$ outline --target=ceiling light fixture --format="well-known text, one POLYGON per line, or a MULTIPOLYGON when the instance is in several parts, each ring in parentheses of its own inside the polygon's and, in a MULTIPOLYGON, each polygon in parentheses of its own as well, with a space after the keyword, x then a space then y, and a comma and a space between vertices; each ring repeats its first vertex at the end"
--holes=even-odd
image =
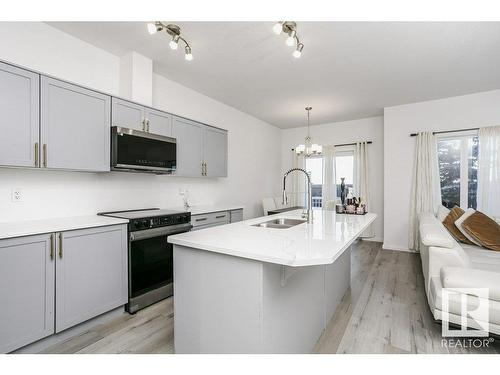
POLYGON ((295 147, 296 154, 300 155, 304 155, 305 157, 309 157, 313 155, 318 155, 322 154, 322 146, 317 144, 313 144, 311 141, 310 132, 310 112, 313 108, 309 106, 304 109, 307 111, 307 135, 305 139, 305 143, 299 145, 295 147))
POLYGON ((295 49, 292 55, 296 58, 300 58, 304 47, 304 44, 300 42, 297 33, 297 26, 295 22, 289 21, 280 21, 273 26, 273 32, 278 35, 282 33, 288 35, 285 42, 287 46, 295 46, 295 49))
POLYGON ((169 43, 170 48, 173 50, 177 50, 178 48, 179 41, 182 41, 185 45, 184 52, 185 50, 185 60, 189 61, 193 60, 193 57, 191 47, 187 41, 181 36, 181 31, 179 26, 172 24, 165 24, 159 20, 154 23, 147 23, 147 29, 150 34, 154 34, 163 30, 172 37, 171 41, 169 43))

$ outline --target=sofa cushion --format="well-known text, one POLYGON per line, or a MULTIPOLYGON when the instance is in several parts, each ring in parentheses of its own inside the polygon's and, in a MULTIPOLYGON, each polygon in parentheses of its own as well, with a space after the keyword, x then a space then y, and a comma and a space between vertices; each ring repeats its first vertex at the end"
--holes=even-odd
POLYGON ((460 232, 470 241, 470 243, 480 246, 481 246, 481 244, 473 238, 470 234, 466 232, 462 225, 465 220, 470 216, 474 214, 475 210, 471 208, 469 208, 455 221, 455 225, 460 232))
POLYGON ((447 231, 434 215, 429 213, 430 214, 421 214, 419 218, 420 225, 419 226, 421 242, 426 246, 433 246, 438 247, 453 248, 456 243, 451 235, 447 231))
POLYGON ((464 210, 457 206, 456 206, 451 209, 449 213, 444 220, 443 224, 448 231, 453 237, 457 241, 468 244, 473 244, 473 242, 467 239, 467 238, 459 229, 455 224, 456 220, 457 220, 464 214, 464 210))
POLYGON ((446 288, 489 288, 489 299, 500 301, 500 273, 472 268, 450 267, 442 267, 440 275, 442 286, 446 288))
POLYGON ((500 251, 500 225, 496 223, 493 219, 481 212, 476 211, 464 220, 461 227, 475 240, 481 244, 482 246, 491 250, 500 251))
POLYGON ((437 212, 437 219, 441 222, 445 221, 444 220, 450 212, 450 209, 442 205, 439 205, 437 212))

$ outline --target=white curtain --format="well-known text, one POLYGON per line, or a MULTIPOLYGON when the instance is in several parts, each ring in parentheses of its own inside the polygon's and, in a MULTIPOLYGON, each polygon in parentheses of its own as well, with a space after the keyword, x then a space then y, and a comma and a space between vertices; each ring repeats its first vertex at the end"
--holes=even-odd
POLYGON ((335 205, 336 197, 336 186, 335 163, 335 146, 323 146, 323 176, 322 199, 322 205, 323 209, 334 209, 335 205))
POLYGON ((479 128, 479 149, 478 172, 477 209, 488 215, 496 217, 500 217, 500 126, 479 128))
MULTIPOLYGON (((307 201, 305 197, 307 190, 306 183, 306 179, 304 174, 300 172, 293 172, 290 176, 292 179, 292 192, 293 193, 289 194, 290 198, 289 201, 291 206, 300 206, 304 207, 307 201)), ((292 150, 293 154, 293 168, 301 168, 305 169, 305 157, 302 155, 297 155, 294 150, 292 150)))
POLYGON ((441 201, 439 173, 437 157, 437 140, 432 132, 422 132, 417 135, 414 160, 412 189, 410 198, 409 239, 409 248, 418 251, 419 249, 418 223, 418 215, 423 212, 431 212, 436 213, 438 207, 441 201))
MULTIPOLYGON (((358 142, 356 144, 354 158, 355 164, 354 187, 354 195, 361 198, 365 205, 369 213, 371 209, 371 198, 369 174, 369 161, 368 146, 367 142, 358 142)), ((371 224, 363 233, 361 236, 366 238, 375 236, 371 224)))

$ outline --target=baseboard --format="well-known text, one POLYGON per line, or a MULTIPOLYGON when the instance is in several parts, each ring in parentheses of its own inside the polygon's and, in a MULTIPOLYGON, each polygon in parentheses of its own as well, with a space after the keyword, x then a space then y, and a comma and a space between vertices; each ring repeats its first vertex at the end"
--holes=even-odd
POLYGON ((381 242, 383 242, 383 237, 372 237, 368 238, 360 238, 364 241, 381 242))
POLYGON ((387 250, 401 251, 404 252, 416 253, 415 251, 408 249, 410 248, 400 246, 383 243, 382 248, 382 249, 387 250))

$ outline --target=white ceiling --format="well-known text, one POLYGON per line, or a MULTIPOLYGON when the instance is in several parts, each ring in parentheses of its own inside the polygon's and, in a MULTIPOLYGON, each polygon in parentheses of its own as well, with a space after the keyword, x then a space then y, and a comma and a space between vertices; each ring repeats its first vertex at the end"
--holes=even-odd
POLYGON ((169 47, 166 33, 149 35, 143 22, 50 22, 53 26, 119 56, 130 50, 134 50, 153 59, 155 72, 279 127, 284 128, 304 126, 306 117, 304 106, 312 105, 311 124, 325 123, 381 115, 385 107, 500 88, 500 23, 385 23, 363 22, 298 22, 298 35, 305 45, 302 57, 298 60, 292 57, 293 48, 285 45, 283 36, 277 36, 272 31, 273 22, 175 22, 182 28, 182 33, 192 46, 194 60, 186 63, 181 49, 172 52, 169 47))

